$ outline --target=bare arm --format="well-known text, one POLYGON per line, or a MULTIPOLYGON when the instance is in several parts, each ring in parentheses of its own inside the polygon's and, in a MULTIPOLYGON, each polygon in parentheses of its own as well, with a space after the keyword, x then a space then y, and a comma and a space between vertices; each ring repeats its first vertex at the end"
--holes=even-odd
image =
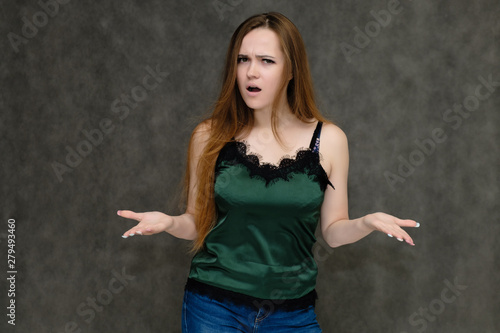
POLYGON ((200 156, 205 146, 209 133, 209 124, 203 123, 196 127, 194 131, 193 137, 190 143, 190 186, 186 212, 178 216, 172 216, 159 212, 150 212, 138 213, 128 210, 121 210, 117 212, 118 215, 129 219, 133 219, 139 222, 138 224, 124 233, 122 237, 126 238, 130 236, 139 235, 150 235, 162 232, 166 232, 180 239, 193 240, 197 237, 197 234, 194 217, 194 212, 197 178, 197 174, 196 170, 200 156))
POLYGON ((138 224, 124 233, 122 237, 125 238, 136 235, 153 235, 164 231, 180 239, 192 240, 196 238, 196 230, 194 222, 194 218, 192 214, 187 213, 177 216, 172 216, 159 212, 154 211, 150 212, 139 213, 128 210, 122 210, 117 212, 118 215, 122 217, 135 220, 139 222, 138 224))
POLYGON ((321 147, 321 152, 324 158, 324 167, 328 174, 330 181, 335 185, 335 190, 328 187, 326 191, 321 211, 321 228, 323 237, 328 244, 332 247, 337 247, 346 244, 353 243, 365 237, 375 230, 383 232, 401 241, 405 240, 409 245, 414 245, 412 238, 400 227, 414 227, 418 226, 417 222, 410 220, 403 220, 385 213, 377 213, 369 214, 359 218, 353 219, 349 219, 348 211, 347 188, 347 183, 349 163, 348 143, 345 134, 337 126, 330 124, 326 124, 322 132, 321 147))

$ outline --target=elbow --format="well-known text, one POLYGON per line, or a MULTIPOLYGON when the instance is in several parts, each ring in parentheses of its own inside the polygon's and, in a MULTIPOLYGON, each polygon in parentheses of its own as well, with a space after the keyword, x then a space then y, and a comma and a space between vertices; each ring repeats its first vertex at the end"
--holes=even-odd
POLYGON ((329 223, 324 225, 322 229, 322 235, 326 243, 332 248, 337 248, 341 246, 349 243, 348 239, 343 235, 344 233, 342 227, 345 223, 342 222, 347 219, 336 219, 329 223))
POLYGON ((179 239, 190 241, 196 241, 196 240, 198 236, 196 231, 185 231, 181 233, 177 234, 169 233, 167 230, 166 232, 168 233, 179 239))
POLYGON ((333 224, 329 224, 326 228, 322 229, 322 237, 326 244, 331 248, 337 248, 345 244, 339 242, 338 236, 337 238, 332 231, 331 228, 333 224))
MULTIPOLYGON (((196 241, 198 237, 198 234, 196 226, 194 222, 194 218, 190 218, 185 230, 184 234, 182 238, 189 241, 196 241)), ((192 215, 187 215, 190 217, 192 217, 192 215)))
POLYGON ((194 231, 187 235, 187 237, 185 237, 185 239, 191 241, 195 241, 197 239, 198 235, 198 234, 195 229, 195 231, 194 231))
POLYGON ((351 243, 345 239, 341 237, 335 237, 335 236, 331 234, 333 233, 327 234, 326 233, 322 235, 327 245, 331 248, 337 248, 344 245, 351 243))
POLYGON ((335 239, 323 231, 322 236, 324 243, 322 243, 326 245, 330 248, 336 248, 344 244, 337 242, 339 241, 335 239))
POLYGON ((344 245, 344 244, 334 240, 329 240, 331 241, 326 241, 327 244, 332 248, 337 248, 343 245, 344 245))
POLYGON ((343 245, 344 244, 336 243, 329 243, 331 244, 327 244, 332 248, 337 248, 343 245))

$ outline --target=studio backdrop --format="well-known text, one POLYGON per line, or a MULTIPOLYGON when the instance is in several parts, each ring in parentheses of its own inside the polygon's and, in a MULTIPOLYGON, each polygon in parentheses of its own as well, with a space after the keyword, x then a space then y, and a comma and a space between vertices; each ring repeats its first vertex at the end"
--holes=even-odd
POLYGON ((180 332, 183 290, 190 264, 189 243, 166 234, 124 239, 120 235, 135 224, 116 215, 116 210, 160 211, 173 215, 183 213, 181 192, 190 134, 199 121, 209 114, 220 88, 223 63, 229 40, 236 27, 252 14, 278 10, 295 22, 306 44, 318 104, 324 115, 346 131, 350 147, 349 210, 352 219, 378 210, 420 222, 421 228, 408 230, 416 244, 414 248, 376 232, 354 244, 331 249, 319 238, 314 250, 319 268, 317 314, 324 333, 387 332, 493 333, 500 331, 498 284, 500 277, 499 248, 500 5, 497 0, 255 1, 227 0, 189 1, 108 1, 28 0, 1 3, 0 120, 2 168, 1 182, 0 259, 1 332, 180 332))

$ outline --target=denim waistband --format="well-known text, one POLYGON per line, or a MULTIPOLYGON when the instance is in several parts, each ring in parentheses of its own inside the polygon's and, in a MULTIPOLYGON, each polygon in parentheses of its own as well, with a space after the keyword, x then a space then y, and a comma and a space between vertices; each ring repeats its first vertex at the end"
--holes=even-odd
POLYGON ((297 299, 266 299, 256 298, 249 295, 239 293, 213 286, 196 280, 189 277, 184 290, 203 295, 220 302, 229 303, 240 306, 245 306, 256 309, 263 308, 270 310, 293 311, 301 309, 306 309, 311 306, 315 306, 317 295, 316 290, 313 290, 307 294, 297 299))

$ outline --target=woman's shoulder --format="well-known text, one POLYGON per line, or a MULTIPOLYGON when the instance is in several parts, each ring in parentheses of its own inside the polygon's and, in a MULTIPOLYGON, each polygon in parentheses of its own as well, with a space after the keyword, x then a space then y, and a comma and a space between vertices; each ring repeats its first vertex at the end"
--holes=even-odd
POLYGON ((212 125, 212 120, 210 119, 206 119, 197 124, 192 133, 193 137, 196 137, 206 139, 209 137, 212 125))
POLYGON ((210 137, 211 127, 211 121, 212 120, 208 119, 199 123, 194 129, 191 134, 191 146, 195 148, 195 149, 202 148, 203 148, 208 141, 210 137))
POLYGON ((212 124, 212 119, 208 118, 198 123, 193 132, 196 133, 201 133, 210 132, 212 124))
POLYGON ((339 147, 340 146, 347 146, 347 137, 343 130, 337 125, 330 122, 324 122, 322 126, 321 135, 321 143, 327 146, 339 147))
POLYGON ((349 158, 347 137, 343 130, 338 126, 330 122, 325 122, 322 127, 320 139, 320 153, 323 158, 324 167, 329 177, 331 176, 334 169, 334 166, 343 165, 347 167, 349 158))

